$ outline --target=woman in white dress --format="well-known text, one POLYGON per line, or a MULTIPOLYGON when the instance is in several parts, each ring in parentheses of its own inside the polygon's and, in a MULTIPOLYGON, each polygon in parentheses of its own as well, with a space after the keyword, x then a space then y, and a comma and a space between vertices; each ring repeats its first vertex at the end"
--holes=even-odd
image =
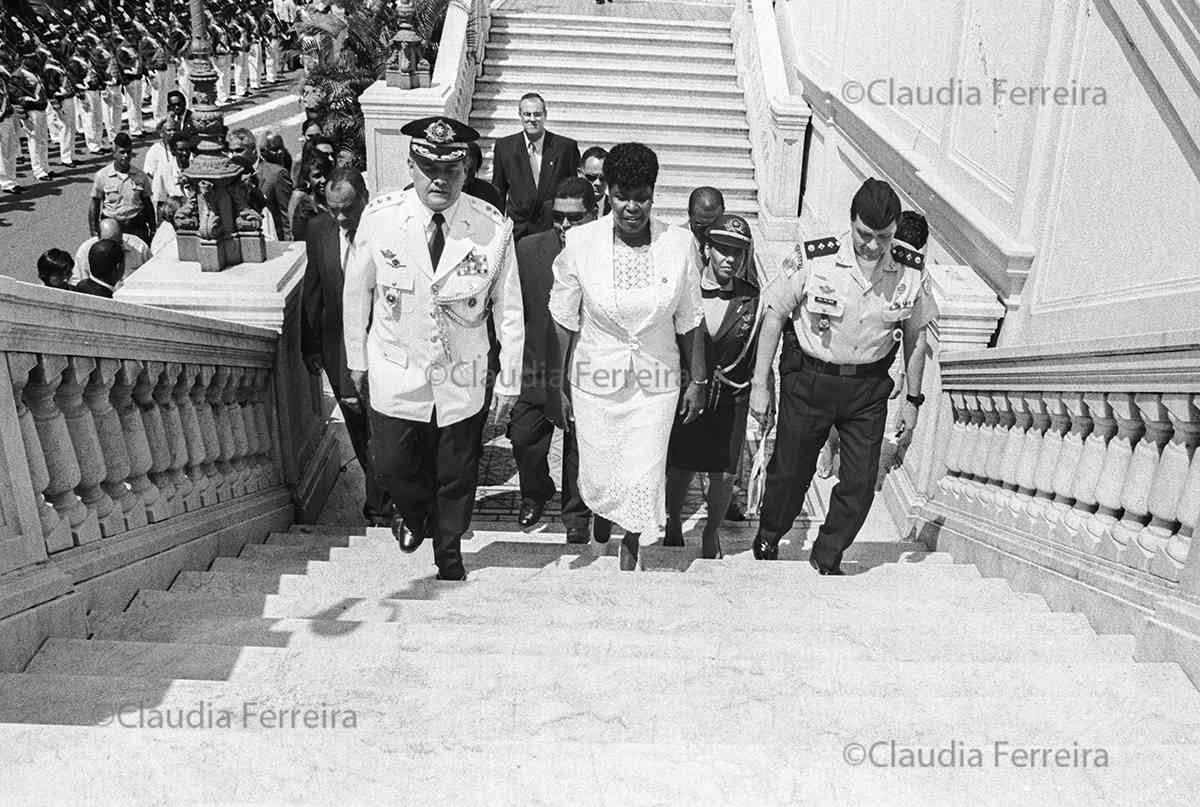
POLYGON ((568 383, 563 385, 563 416, 576 431, 579 449, 579 492, 596 517, 595 538, 607 542, 612 522, 623 528, 621 569, 635 569, 641 536, 653 543, 665 523, 665 475, 668 441, 677 411, 689 422, 701 414, 707 381, 703 342, 696 338, 703 318, 698 272, 688 230, 673 228, 650 216, 659 163, 653 151, 638 143, 616 145, 604 161, 612 213, 592 223, 572 228, 554 266, 555 281, 550 296, 550 312, 556 323, 568 383))

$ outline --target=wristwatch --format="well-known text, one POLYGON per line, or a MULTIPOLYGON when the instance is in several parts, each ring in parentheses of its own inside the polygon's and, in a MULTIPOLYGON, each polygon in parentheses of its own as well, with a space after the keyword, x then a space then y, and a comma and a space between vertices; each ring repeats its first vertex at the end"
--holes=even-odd
POLYGON ((906 395, 906 401, 914 406, 919 407, 925 402, 925 394, 918 394, 916 395, 906 395))

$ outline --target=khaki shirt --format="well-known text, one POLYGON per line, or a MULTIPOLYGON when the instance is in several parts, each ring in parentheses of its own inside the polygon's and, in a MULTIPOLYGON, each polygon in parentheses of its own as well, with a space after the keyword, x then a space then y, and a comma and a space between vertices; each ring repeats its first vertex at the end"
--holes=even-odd
POLYGON ((100 218, 112 218, 124 222, 141 214, 143 209, 143 198, 151 198, 151 182, 149 176, 139 168, 131 165, 128 173, 119 173, 111 163, 98 170, 93 183, 92 198, 101 200, 100 218))
POLYGON ((432 266, 428 249, 432 213, 412 189, 376 198, 365 211, 346 261, 343 320, 348 369, 368 371, 370 407, 383 415, 428 423, 436 410, 438 426, 447 426, 477 414, 484 404, 489 346, 486 319, 491 315, 500 347, 500 371, 495 383, 496 395, 516 395, 520 392, 524 327, 523 308, 510 222, 487 203, 464 194, 445 213, 445 246, 437 267, 432 266))
POLYGON ((901 329, 912 333, 925 327, 936 318, 936 310, 924 273, 901 266, 893 261, 890 251, 882 257, 869 278, 864 278, 855 257, 851 235, 848 231, 839 238, 840 249, 833 255, 801 260, 798 246, 797 257, 788 259, 780 276, 764 293, 764 301, 769 308, 790 318, 802 351, 819 360, 839 364, 868 364, 883 359, 900 340, 901 329), (829 323, 827 328, 820 327, 823 318, 829 323))

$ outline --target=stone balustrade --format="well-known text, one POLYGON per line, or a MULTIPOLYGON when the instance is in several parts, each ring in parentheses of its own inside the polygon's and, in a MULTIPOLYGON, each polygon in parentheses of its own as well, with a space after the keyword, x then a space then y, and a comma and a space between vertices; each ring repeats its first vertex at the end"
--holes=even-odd
POLYGON ((760 210, 759 221, 769 239, 796 240, 800 232, 799 205, 804 159, 805 134, 811 115, 810 107, 800 94, 791 91, 785 66, 773 3, 769 0, 738 0, 734 6, 731 23, 735 57, 741 86, 745 94, 760 210))
POLYGON ((1186 628, 1164 630, 1154 614, 1200 612, 1200 549, 1194 548, 1200 503, 1200 332, 1181 331, 1141 338, 948 353, 939 358, 943 412, 932 440, 946 445, 941 466, 919 511, 917 531, 933 544, 1046 597, 1054 607, 1087 612, 1099 629, 1133 633, 1140 638, 1143 656, 1181 660, 1195 677, 1200 675, 1200 622, 1189 615, 1186 628), (1154 625, 1156 639, 1151 650, 1143 634, 1154 625))
POLYGON ((295 509, 284 459, 299 462, 297 445, 322 417, 296 406, 295 327, 282 332, 44 288, 0 277, 0 635, 0 669, 12 669, 47 633, 77 634, 81 614, 100 606, 121 605, 154 575, 173 575, 182 567, 203 568, 220 547, 256 540, 291 523, 295 509), (288 433, 279 427, 285 419, 297 427, 288 433))

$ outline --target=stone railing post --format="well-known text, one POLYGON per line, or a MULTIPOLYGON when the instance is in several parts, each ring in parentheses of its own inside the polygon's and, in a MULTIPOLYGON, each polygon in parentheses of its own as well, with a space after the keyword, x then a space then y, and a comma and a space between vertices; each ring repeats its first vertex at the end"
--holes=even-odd
POLYGON ((1163 448, 1171 438, 1171 422, 1160 393, 1139 393, 1134 395, 1134 404, 1145 428, 1144 436, 1133 449, 1120 499, 1123 512, 1120 520, 1111 527, 1108 533, 1109 540, 1102 546, 1101 554, 1112 560, 1118 560, 1139 568, 1142 560, 1135 545, 1131 546, 1133 540, 1150 520, 1149 499, 1163 448))
POLYGON ((1062 521, 1070 511, 1075 500, 1073 494, 1075 479, 1085 440, 1092 430, 1093 421, 1081 393, 1069 393, 1062 396, 1063 405, 1067 413, 1069 429, 1063 436, 1060 451, 1051 479, 1052 498, 1048 509, 1044 511, 1044 517, 1048 523, 1047 533, 1051 538, 1066 544, 1073 544, 1071 537, 1061 532, 1062 521))
POLYGON ((1055 537, 1059 541, 1070 544, 1081 550, 1091 552, 1094 548, 1085 538, 1087 521, 1098 511, 1096 492, 1103 466, 1108 443, 1117 432, 1117 423, 1106 396, 1101 393, 1085 393, 1080 396, 1082 407, 1086 408, 1092 423, 1092 428, 1082 445, 1070 491, 1070 495, 1074 500, 1070 509, 1062 514, 1055 537))
POLYGON ((128 483, 132 468, 120 418, 112 404, 111 398, 120 364, 116 359, 99 359, 84 391, 84 399, 91 412, 108 476, 101 481, 101 488, 113 501, 127 530, 144 526, 148 523, 144 509, 128 483))
POLYGON ((146 431, 143 414, 133 398, 133 391, 144 372, 144 363, 134 360, 121 360, 112 388, 111 401, 120 420, 130 466, 128 480, 132 493, 138 499, 145 523, 156 523, 170 516, 169 506, 161 492, 148 476, 153 467, 153 457, 146 431))
POLYGON ((997 515, 1013 513, 1015 506, 1019 487, 1018 470, 1027 432, 1033 422, 1033 418, 1024 397, 1015 393, 1005 393, 1006 407, 1011 414, 1012 424, 1005 435, 999 463, 998 478, 1001 483, 995 494, 996 511, 997 515))
POLYGON ((1124 558, 1126 562, 1172 580, 1178 579, 1182 558, 1169 556, 1165 552, 1172 538, 1181 528, 1181 510, 1185 505, 1184 496, 1189 480, 1190 464, 1200 439, 1200 414, 1194 404, 1194 396, 1190 394, 1164 394, 1161 399, 1172 426, 1172 436, 1163 448, 1147 501, 1147 507, 1152 519, 1138 534, 1128 548, 1124 558))
POLYGON ((53 553, 73 546, 73 541, 70 524, 51 503, 48 490, 52 481, 35 418, 24 397, 31 373, 38 365, 38 355, 25 353, 16 353, 8 355, 8 366, 20 429, 33 491, 37 497, 37 507, 46 553, 53 553))
POLYGON ((203 436, 198 415, 191 396, 199 371, 195 365, 185 364, 181 369, 171 393, 183 433, 187 459, 185 472, 191 488, 187 501, 189 510, 201 508, 210 498, 205 495, 208 491, 209 481, 204 469, 206 454, 203 436))
POLYGON ((96 363, 94 359, 74 357, 67 359, 67 367, 54 398, 65 419, 80 470, 80 479, 76 491, 85 505, 95 513, 103 536, 113 535, 125 530, 123 515, 115 507, 114 502, 101 486, 108 474, 92 414, 84 402, 83 392, 96 363))
POLYGON ((161 414, 166 435, 171 454, 171 461, 168 473, 176 490, 176 500, 184 512, 197 509, 202 505, 195 492, 193 483, 185 471, 189 461, 187 442, 180 414, 174 396, 174 391, 183 369, 182 364, 174 362, 164 364, 164 370, 152 394, 161 414))
POLYGON ((133 390, 133 398, 141 412, 147 441, 150 448, 152 462, 148 476, 159 490, 162 503, 159 511, 164 519, 183 512, 183 506, 177 497, 177 491, 170 473, 173 457, 162 414, 153 396, 165 369, 162 362, 150 361, 145 363, 133 390))

